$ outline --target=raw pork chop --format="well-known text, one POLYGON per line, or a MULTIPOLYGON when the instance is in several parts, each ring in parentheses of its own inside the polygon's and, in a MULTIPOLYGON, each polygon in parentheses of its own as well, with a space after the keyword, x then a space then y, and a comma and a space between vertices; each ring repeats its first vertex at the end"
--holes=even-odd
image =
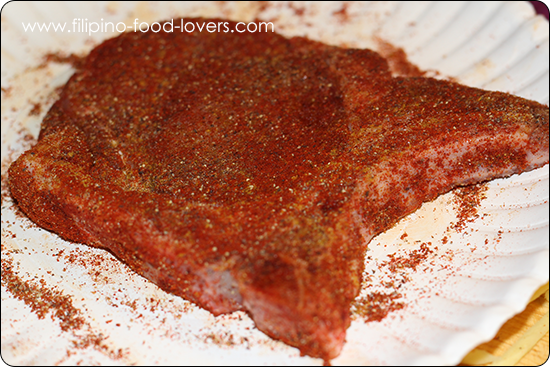
POLYGON ((130 32, 106 41, 94 49, 65 86, 61 96, 44 118, 37 146, 23 154, 9 169, 11 192, 23 211, 39 225, 59 234, 62 238, 108 249, 134 270, 169 291, 195 303, 217 315, 245 309, 260 330, 299 349, 304 354, 330 360, 340 353, 350 321, 350 304, 359 292, 366 246, 373 236, 387 229, 428 200, 459 185, 465 185, 533 169, 548 163, 549 139, 548 106, 502 93, 489 92, 435 79, 392 77, 385 60, 370 50, 336 48, 301 38, 287 39, 272 33, 152 33, 130 32))

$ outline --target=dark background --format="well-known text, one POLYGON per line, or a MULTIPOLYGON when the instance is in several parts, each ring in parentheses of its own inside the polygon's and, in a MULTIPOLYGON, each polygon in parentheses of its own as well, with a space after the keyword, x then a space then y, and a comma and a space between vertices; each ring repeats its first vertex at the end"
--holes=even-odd
POLYGON ((543 3, 539 1, 529 1, 534 7, 536 12, 539 14, 543 15, 548 21, 549 17, 549 10, 547 6, 543 3))

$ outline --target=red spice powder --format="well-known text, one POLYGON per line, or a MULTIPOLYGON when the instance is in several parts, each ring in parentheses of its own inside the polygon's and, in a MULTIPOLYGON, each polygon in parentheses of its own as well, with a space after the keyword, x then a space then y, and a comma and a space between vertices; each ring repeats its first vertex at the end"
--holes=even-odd
POLYGON ((396 292, 390 294, 386 294, 379 292, 373 292, 364 297, 356 300, 352 305, 353 318, 356 319, 361 316, 365 323, 375 321, 381 321, 391 312, 401 309, 406 305, 402 302, 396 300, 402 298, 402 295, 396 292))
POLYGON ((467 186, 459 188, 454 191, 453 203, 457 214, 457 222, 453 224, 450 228, 459 232, 463 231, 468 223, 475 221, 479 216, 478 209, 481 202, 486 196, 486 192, 488 188, 487 185, 482 184, 478 185, 467 186))
POLYGON ((29 281, 23 281, 13 269, 12 260, 3 256, 1 260, 1 282, 14 297, 24 302, 42 320, 50 311, 52 319, 57 318, 60 322, 61 329, 64 331, 80 329, 84 325, 85 321, 78 309, 73 306, 71 297, 66 295, 59 291, 45 287, 43 278, 40 285, 34 283, 29 281))
POLYGON ((408 77, 413 77, 424 76, 427 72, 422 70, 417 66, 409 61, 405 52, 402 48, 397 47, 381 39, 377 38, 376 41, 378 45, 377 52, 387 60, 390 69, 393 75, 396 75, 408 77))
POLYGON ((14 268, 12 259, 3 253, 1 261, 1 284, 17 299, 22 301, 41 319, 45 318, 49 314, 53 320, 58 320, 62 331, 67 332, 71 332, 73 338, 72 343, 72 348, 67 350, 66 359, 75 354, 77 349, 85 349, 90 347, 100 351, 114 360, 118 360, 124 358, 124 352, 122 349, 112 350, 105 342, 106 338, 103 334, 94 332, 90 324, 87 323, 80 310, 73 305, 71 296, 65 294, 55 288, 47 287, 44 279, 41 279, 37 282, 22 279, 14 268), (77 334, 77 330, 85 331, 77 334))
POLYGON ((404 269, 410 269, 415 272, 417 266, 426 261, 426 260, 433 251, 428 247, 431 245, 431 241, 427 243, 422 243, 419 249, 410 251, 407 256, 396 256, 396 254, 391 254, 387 256, 391 259, 390 260, 381 264, 386 267, 392 274, 404 269))
POLYGON ((50 62, 61 63, 67 63, 72 65, 73 67, 78 68, 84 59, 84 57, 75 55, 74 52, 68 55, 58 52, 53 53, 47 53, 43 58, 43 64, 40 65, 44 67, 50 62))
MULTIPOLYGON (((381 321, 391 312, 405 308, 405 303, 401 300, 404 296, 398 291, 403 285, 410 281, 407 272, 415 272, 418 266, 426 262, 430 256, 438 248, 430 249, 431 243, 421 243, 419 248, 411 251, 404 255, 397 255, 396 253, 388 255, 389 260, 381 263, 378 270, 382 272, 390 278, 382 282, 383 286, 392 292, 388 293, 373 291, 364 296, 356 299, 352 306, 352 315, 353 319, 363 319, 364 322, 381 321)), ((364 282, 373 282, 372 278, 368 276, 364 278, 364 282)), ((374 282, 379 282, 379 280, 374 280, 374 282)))
POLYGON ((349 16, 348 11, 349 2, 342 2, 342 7, 340 10, 336 11, 333 12, 333 13, 338 19, 341 23, 344 23, 348 21, 349 20, 349 16))
POLYGON ((30 111, 29 114, 29 116, 35 116, 40 115, 40 114, 42 111, 42 107, 41 103, 37 103, 39 102, 35 103, 31 103, 33 107, 30 111))

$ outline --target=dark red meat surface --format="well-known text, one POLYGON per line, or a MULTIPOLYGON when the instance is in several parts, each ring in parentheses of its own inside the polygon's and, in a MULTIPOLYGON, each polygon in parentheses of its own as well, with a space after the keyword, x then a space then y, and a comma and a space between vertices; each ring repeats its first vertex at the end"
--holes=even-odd
POLYGON ((245 309, 262 332, 298 348, 305 354, 329 360, 339 355, 350 320, 350 304, 360 291, 365 249, 372 237, 386 230, 426 201, 459 185, 469 184, 530 170, 548 163, 549 139, 548 107, 515 96, 465 87, 455 83, 420 77, 392 77, 385 60, 370 50, 336 48, 301 38, 287 39, 273 33, 152 33, 130 32, 106 41, 94 49, 74 74, 43 121, 38 143, 12 164, 9 172, 11 192, 21 209, 35 222, 66 239, 108 249, 133 269, 168 291, 181 296, 216 314, 245 309))

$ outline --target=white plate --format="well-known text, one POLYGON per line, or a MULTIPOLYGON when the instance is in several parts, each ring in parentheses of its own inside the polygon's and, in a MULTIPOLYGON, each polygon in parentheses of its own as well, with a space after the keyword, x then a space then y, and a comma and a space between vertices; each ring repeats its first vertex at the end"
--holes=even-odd
MULTIPOLYGON (((468 85, 509 92, 548 104, 549 64, 548 22, 537 16, 526 2, 441 2, 285 3, 267 6, 257 3, 135 3, 113 2, 85 3, 31 3, 11 2, 2 11, 2 194, 2 267, 11 264, 17 277, 59 301, 70 297, 73 316, 50 312, 40 318, 34 309, 7 289, 15 283, 2 283, 1 343, 3 360, 11 365, 88 364, 281 364, 318 365, 322 361, 300 356, 297 350, 270 339, 255 329, 249 318, 241 312, 216 318, 186 301, 166 293, 130 271, 107 252, 67 242, 37 227, 16 211, 7 193, 4 179, 9 163, 32 144, 39 131, 40 121, 55 98, 55 88, 66 81, 73 71, 68 64, 42 63, 45 52, 84 53, 114 33, 24 32, 22 22, 72 22, 76 17, 91 22, 149 22, 181 16, 222 17, 247 21, 257 18, 274 22, 276 31, 288 36, 301 35, 332 44, 377 48, 376 36, 404 49, 412 62, 440 77, 451 76, 468 85), (81 320, 78 326, 65 323, 81 320)), ((394 303, 403 304, 380 321, 366 322, 365 317, 355 316, 343 351, 333 364, 381 364, 434 365, 456 364, 475 346, 492 338, 505 321, 522 310, 535 290, 548 281, 549 263, 548 216, 548 165, 536 171, 489 183, 477 214, 462 230, 452 229, 456 219, 456 195, 451 192, 426 205, 371 242, 362 295, 396 292, 394 303), (390 261, 420 253, 422 243, 429 250, 414 269, 403 268, 391 273, 390 261), (384 286, 389 282, 401 286, 395 290, 384 286)))

